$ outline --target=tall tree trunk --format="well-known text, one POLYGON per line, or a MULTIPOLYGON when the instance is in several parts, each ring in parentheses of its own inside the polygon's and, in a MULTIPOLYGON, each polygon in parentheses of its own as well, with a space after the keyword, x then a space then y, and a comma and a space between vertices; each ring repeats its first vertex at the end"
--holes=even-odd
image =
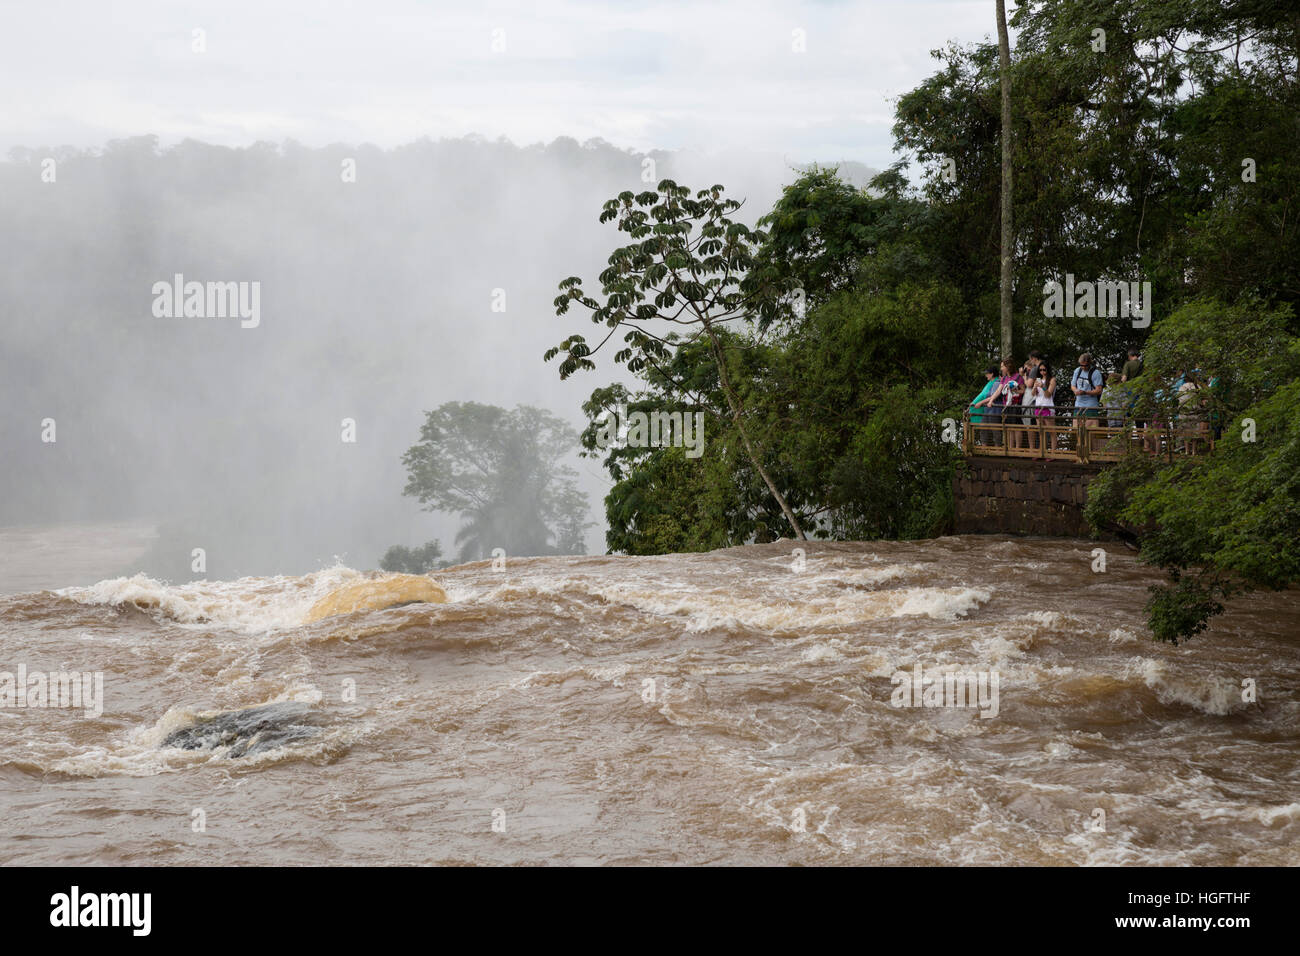
POLYGON ((1000 287, 1001 353, 1004 358, 1012 355, 1012 268, 1013 246, 1010 81, 1010 56, 1008 32, 1004 0, 997 0, 997 9, 1001 97, 1001 200, 1000 287))
POLYGON ((765 468, 760 457, 750 439, 741 417, 741 406, 728 378, 723 352, 712 328, 706 319, 704 326, 718 370, 720 383, 727 401, 733 420, 749 458, 774 497, 799 540, 808 540, 795 515, 784 497, 779 491, 765 468))

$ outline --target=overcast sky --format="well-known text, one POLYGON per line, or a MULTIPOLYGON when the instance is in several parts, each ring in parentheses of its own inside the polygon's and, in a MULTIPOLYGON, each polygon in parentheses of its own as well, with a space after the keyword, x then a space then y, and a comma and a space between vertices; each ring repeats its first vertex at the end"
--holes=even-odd
POLYGON ((793 162, 855 160, 880 169, 890 164, 891 100, 935 70, 928 51, 951 40, 967 43, 995 35, 994 0, 865 0, 850 2, 546 0, 495 3, 388 0, 286 4, 258 0, 106 2, 102 0, 43 0, 8 6, 0 36, 0 151, 16 146, 98 146, 113 138, 155 133, 165 146, 188 137, 231 146, 292 138, 308 145, 369 142, 388 147, 420 138, 477 134, 524 143, 599 137, 627 149, 746 149, 779 153, 793 162), (196 28, 204 31, 205 52, 194 52, 196 28), (794 52, 801 30, 806 52, 794 52))

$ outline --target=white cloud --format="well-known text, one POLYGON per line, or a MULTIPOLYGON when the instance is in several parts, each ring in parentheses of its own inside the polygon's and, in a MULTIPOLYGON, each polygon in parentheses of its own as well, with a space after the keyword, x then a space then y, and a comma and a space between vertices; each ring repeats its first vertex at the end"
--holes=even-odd
POLYGON ((927 52, 952 40, 971 43, 993 33, 993 6, 983 0, 893 0, 873 3, 705 2, 497 2, 469 8, 460 3, 381 0, 365 3, 267 4, 258 0, 109 4, 87 1, 11 6, 4 19, 0 78, 9 94, 0 103, 0 147, 53 145, 96 146, 111 138, 155 133, 165 144, 189 137, 227 145, 293 138, 310 145, 367 141, 388 147, 423 136, 503 135, 522 143, 597 136, 627 148, 757 149, 789 156, 792 161, 851 158, 879 168, 889 163, 891 111, 888 99, 914 86, 936 67, 927 52), (190 50, 192 29, 206 30, 206 53, 190 50), (806 31, 807 53, 791 51, 794 29, 806 31), (506 51, 492 53, 493 29, 505 30, 506 51))

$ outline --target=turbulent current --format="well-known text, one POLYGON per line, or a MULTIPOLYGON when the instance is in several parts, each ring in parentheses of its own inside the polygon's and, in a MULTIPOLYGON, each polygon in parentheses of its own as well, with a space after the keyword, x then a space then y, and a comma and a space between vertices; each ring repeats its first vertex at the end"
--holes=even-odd
POLYGON ((309 618, 338 589, 385 576, 338 567, 308 575, 169 585, 139 576, 0 598, 0 694, 0 809, 5 863, 311 864, 315 863, 1300 864, 1299 593, 1259 594, 1238 601, 1208 632, 1177 648, 1148 640, 1140 611, 1155 574, 1112 545, 1101 573, 1087 541, 954 536, 920 543, 809 544, 802 560, 789 541, 695 555, 509 559, 503 570, 480 562, 433 573, 448 600, 309 618), (950 699, 899 701, 921 675, 977 674, 997 706, 950 699), (53 706, 58 694, 34 695, 31 675, 102 674, 100 706, 53 706), (26 707, 16 698, 19 667, 25 670, 26 707))

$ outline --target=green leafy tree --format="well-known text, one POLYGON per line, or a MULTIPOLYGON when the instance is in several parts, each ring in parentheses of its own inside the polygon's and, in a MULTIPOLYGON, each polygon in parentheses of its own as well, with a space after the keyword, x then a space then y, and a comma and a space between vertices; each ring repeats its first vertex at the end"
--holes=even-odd
POLYGON ((443 554, 438 540, 432 540, 416 548, 394 545, 387 550, 379 562, 379 567, 385 571, 412 574, 426 574, 430 571, 448 566, 448 562, 441 560, 443 554))
POLYGON ((1192 412, 1219 436, 1214 455, 1179 457, 1165 463, 1138 452, 1101 475, 1090 487, 1086 515, 1095 528, 1119 531, 1139 538, 1141 559, 1168 572, 1170 584, 1153 588, 1147 608, 1149 626, 1157 639, 1176 643, 1203 631, 1228 597, 1256 588, 1281 589, 1300 581, 1300 419, 1300 339, 1288 334, 1289 309, 1266 311, 1257 304, 1233 306, 1198 300, 1184 306, 1155 328, 1141 379, 1141 401, 1160 404, 1163 415, 1192 427, 1192 412), (1172 384, 1178 374, 1197 369, 1202 385, 1192 401, 1179 406, 1172 384))
POLYGON ((464 522, 456 537, 461 561, 487 558, 496 547, 514 555, 584 554, 587 502, 576 486, 576 472, 562 461, 577 449, 577 436, 568 425, 545 410, 521 405, 512 410, 471 402, 450 402, 426 414, 419 441, 403 455, 409 474, 404 493, 417 498, 427 509, 459 514, 464 522))
MULTIPOLYGON (((765 231, 749 280, 752 285, 762 281, 774 288, 791 288, 800 292, 805 310, 817 307, 837 292, 854 286, 861 260, 875 254, 882 240, 897 232, 896 201, 876 197, 841 180, 835 167, 811 167, 785 188, 772 209, 757 222, 765 231)), ((796 322, 804 317, 792 311, 785 317, 796 322)))
POLYGON ((1017 50, 1009 75, 1016 95, 1010 135, 1000 138, 999 49, 994 43, 937 50, 941 69, 898 100, 894 129, 901 170, 917 160, 927 172, 921 192, 946 224, 935 236, 934 253, 980 319, 994 306, 999 253, 997 223, 1001 145, 1011 145, 1015 208, 1013 309, 1019 348, 1039 348, 1059 361, 1087 350, 1098 356, 1120 356, 1147 333, 1103 317, 1050 318, 1042 314, 1042 284, 1070 273, 1081 279, 1144 279, 1152 281, 1157 323, 1189 298, 1208 295, 1230 302, 1245 295, 1295 306, 1300 280, 1300 235, 1293 212, 1300 204, 1300 124, 1300 91, 1294 67, 1300 47, 1293 6, 1281 3, 1221 4, 1155 0, 1129 4, 1098 4, 1091 0, 1036 0, 1016 6, 1017 50), (956 178, 936 176, 939 162, 955 161, 956 178))
MULTIPOLYGON (((634 393, 619 383, 594 391, 583 407, 590 423, 582 434, 583 455, 601 459, 614 484, 605 498, 608 550, 633 554, 699 551, 772 540, 786 521, 761 478, 752 467, 731 421, 707 343, 697 341, 689 345, 676 343, 661 372, 653 366, 643 370, 644 388, 634 393), (685 447, 670 442, 659 448, 615 442, 606 445, 600 441, 609 415, 620 408, 628 414, 682 411, 685 415, 703 414, 704 434, 697 458, 689 456, 685 447), (690 398, 684 405, 679 390, 685 388, 690 398)), ((763 373, 757 358, 765 352, 757 347, 725 349, 735 368, 734 379, 742 383, 763 373)), ((786 467, 775 472, 783 487, 790 488, 794 477, 786 467)), ((793 507, 804 513, 806 504, 798 489, 791 490, 793 507)), ((745 404, 757 407, 756 397, 744 392, 745 404)), ((723 331, 719 337, 730 345, 733 336, 723 331)))
MULTIPOLYGON (((803 325, 786 340, 786 347, 763 384, 766 400, 762 406, 781 438, 787 459, 797 462, 793 479, 829 534, 864 539, 884 537, 922 537, 945 533, 951 520, 951 477, 958 450, 942 440, 944 418, 960 419, 960 407, 969 396, 966 386, 970 353, 962 349, 936 347, 936 342, 965 342, 966 316, 957 291, 941 282, 904 281, 871 295, 846 290, 811 312, 803 325)), ((867 281, 874 281, 875 265, 863 270, 867 281)))
POLYGON ((605 204, 599 221, 612 222, 636 241, 613 251, 600 278, 600 299, 586 293, 579 276, 563 279, 555 304, 558 316, 566 314, 575 302, 591 311, 591 321, 609 330, 593 348, 577 333, 545 352, 547 362, 565 352, 559 368, 562 380, 577 370, 596 368, 591 358, 622 330, 624 346, 613 357, 635 374, 647 367, 660 367, 670 356, 676 340, 667 336, 684 329, 684 343, 705 342, 734 428, 752 468, 758 473, 798 539, 806 538, 799 520, 766 464, 764 450, 748 424, 738 382, 733 380, 723 333, 729 323, 753 323, 762 328, 779 317, 782 297, 791 290, 762 281, 745 282, 755 263, 755 250, 766 236, 730 218, 741 202, 723 198, 723 186, 717 185, 697 193, 664 179, 655 191, 625 192, 605 204))

